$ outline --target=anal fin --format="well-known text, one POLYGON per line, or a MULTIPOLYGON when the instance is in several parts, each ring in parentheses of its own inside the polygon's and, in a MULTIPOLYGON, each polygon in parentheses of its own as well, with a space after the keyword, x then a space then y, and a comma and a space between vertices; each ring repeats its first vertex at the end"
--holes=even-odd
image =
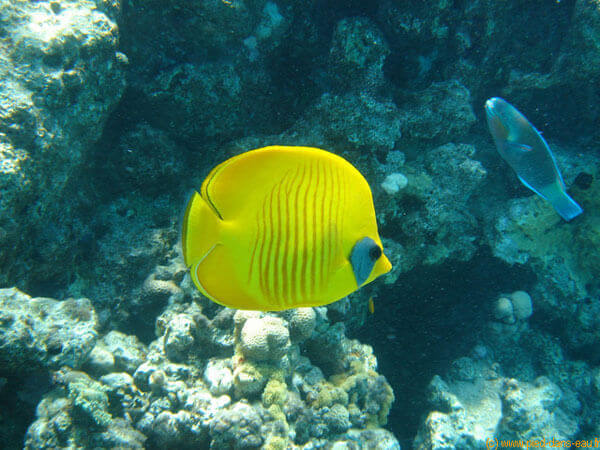
POLYGON ((239 280, 235 266, 236 262, 232 258, 225 245, 218 243, 213 246, 206 254, 205 256, 192 266, 190 271, 192 279, 197 288, 206 296, 213 301, 224 306, 240 309, 262 309, 248 293, 245 285, 239 280))

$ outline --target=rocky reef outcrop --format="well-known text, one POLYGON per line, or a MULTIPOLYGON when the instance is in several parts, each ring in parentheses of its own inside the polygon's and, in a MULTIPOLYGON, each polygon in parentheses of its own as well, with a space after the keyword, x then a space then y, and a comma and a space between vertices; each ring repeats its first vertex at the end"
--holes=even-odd
POLYGON ((573 442, 577 439, 592 440, 597 429, 594 423, 599 412, 598 393, 595 387, 597 368, 583 362, 570 360, 563 354, 560 344, 547 333, 531 327, 529 322, 536 304, 526 292, 517 291, 492 300, 489 320, 477 343, 468 355, 459 358, 452 362, 442 377, 436 375, 428 386, 429 412, 422 424, 415 440, 415 448, 428 449, 457 448, 476 449, 501 443, 523 441, 545 448, 553 448, 552 442, 573 442), (539 376, 540 372, 548 375, 539 376))
MULTIPOLYGON (((383 429, 394 398, 393 392, 385 377, 377 373, 377 363, 370 347, 346 337, 342 323, 331 324, 325 308, 304 308, 273 314, 219 308, 216 314, 209 317, 204 312, 204 300, 199 303, 173 302, 156 320, 157 339, 146 346, 133 337, 113 331, 105 335, 89 352, 84 372, 64 367, 53 374, 54 389, 44 396, 37 408, 37 419, 28 429, 25 448, 50 448, 72 446, 147 448, 181 447, 186 448, 318 448, 327 444, 348 445, 385 443, 391 449, 400 447, 390 431, 383 429), (316 364, 321 361, 329 362, 321 368, 316 364)), ((193 289, 188 277, 183 280, 182 290, 193 289)))
POLYGON ((77 219, 81 211, 91 208, 90 200, 79 193, 79 180, 83 175, 85 165, 95 143, 102 135, 106 121, 116 106, 125 88, 126 56, 118 51, 118 29, 116 23, 91 1, 34 2, 12 0, 0 2, 0 19, 4 36, 0 50, 0 77, 3 82, 0 103, 0 244, 4 250, 0 256, 0 285, 8 286, 18 279, 20 286, 51 282, 61 284, 69 281, 69 272, 60 271, 59 267, 72 265, 81 255, 82 247, 76 244, 83 242, 87 231, 81 219, 77 219), (31 236, 36 236, 36 246, 31 246, 31 236))
POLYGON ((48 298, 32 298, 14 288, 12 289, 0 289, 0 365, 4 374, 17 374, 22 375, 42 370, 55 370, 65 365, 75 368, 81 367, 92 350, 98 337, 97 329, 98 325, 96 314, 89 300, 84 298, 59 301, 48 298))

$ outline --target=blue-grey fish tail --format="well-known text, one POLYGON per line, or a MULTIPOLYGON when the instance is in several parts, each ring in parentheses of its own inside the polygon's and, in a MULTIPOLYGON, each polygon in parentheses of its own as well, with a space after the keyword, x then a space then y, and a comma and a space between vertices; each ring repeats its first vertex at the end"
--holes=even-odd
POLYGON ((565 191, 561 191, 560 195, 555 195, 550 199, 551 203, 557 212, 566 222, 571 220, 583 212, 583 210, 565 191))

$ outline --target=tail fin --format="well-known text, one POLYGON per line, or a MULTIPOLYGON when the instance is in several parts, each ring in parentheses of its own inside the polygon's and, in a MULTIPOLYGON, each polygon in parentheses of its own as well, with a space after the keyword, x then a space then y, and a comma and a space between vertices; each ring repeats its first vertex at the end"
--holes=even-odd
POLYGON ((186 267, 190 267, 204 257, 215 245, 219 241, 220 219, 215 212, 206 202, 198 192, 194 192, 191 197, 187 205, 184 215, 182 226, 182 249, 186 267))
POLYGON ((549 200, 555 209, 558 213, 565 221, 569 221, 583 212, 583 209, 565 192, 561 190, 560 194, 553 195, 549 200))

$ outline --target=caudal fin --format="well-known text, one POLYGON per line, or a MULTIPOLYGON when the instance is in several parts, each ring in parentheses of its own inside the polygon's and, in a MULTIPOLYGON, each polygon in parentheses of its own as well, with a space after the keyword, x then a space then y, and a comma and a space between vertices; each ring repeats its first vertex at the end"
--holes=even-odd
POLYGON ((558 213, 565 221, 569 221, 583 212, 583 209, 565 192, 561 190, 560 194, 553 195, 549 200, 555 209, 558 213))
POLYGON ((201 259, 218 243, 219 239, 220 219, 215 212, 202 197, 199 193, 194 192, 187 205, 184 216, 182 226, 182 246, 183 254, 186 266, 190 267, 201 259))

